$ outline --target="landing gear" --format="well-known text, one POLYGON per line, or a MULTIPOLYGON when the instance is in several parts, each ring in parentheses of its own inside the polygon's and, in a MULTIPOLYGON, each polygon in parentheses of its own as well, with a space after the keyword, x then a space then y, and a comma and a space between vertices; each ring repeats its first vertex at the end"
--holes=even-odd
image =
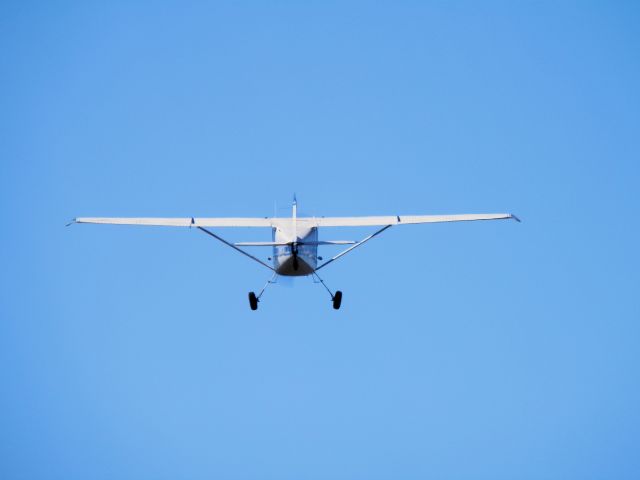
POLYGON ((321 283, 331 296, 332 304, 334 309, 336 310, 340 309, 341 304, 343 295, 341 291, 336 291, 334 295, 315 271, 311 274, 321 283))
POLYGON ((251 310, 255 311, 258 307, 258 303, 261 297, 266 289, 270 284, 274 283, 278 273, 274 273, 270 280, 269 279, 263 288, 257 296, 254 292, 249 292, 248 296, 251 310))
POLYGON ((257 310, 258 306, 258 299, 255 294, 254 292, 249 292, 248 296, 251 310, 257 310))
MULTIPOLYGON (((316 283, 320 282, 330 295, 332 303, 333 309, 339 310, 341 306, 343 294, 340 290, 333 293, 331 291, 325 284, 323 280, 314 272, 312 272, 314 279, 318 279, 316 283)), ((248 293, 248 297, 251 310, 254 311, 258 309, 258 304, 260 301, 260 299, 263 294, 268 286, 272 283, 276 283, 275 280, 277 276, 277 273, 274 273, 270 280, 265 284, 263 288, 257 296, 253 291, 248 293)))
POLYGON ((332 300, 333 306, 333 308, 337 310, 340 308, 342 299, 342 292, 340 291, 336 291, 334 295, 332 300))

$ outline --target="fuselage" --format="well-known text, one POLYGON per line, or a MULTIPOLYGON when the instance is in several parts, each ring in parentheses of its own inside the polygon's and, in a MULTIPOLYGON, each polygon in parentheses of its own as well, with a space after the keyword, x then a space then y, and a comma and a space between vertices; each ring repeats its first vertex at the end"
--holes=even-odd
POLYGON ((318 235, 317 228, 297 228, 293 220, 290 228, 284 225, 272 229, 273 241, 279 243, 285 243, 288 245, 279 245, 273 247, 273 258, 274 268, 279 275, 292 276, 303 276, 312 274, 315 270, 317 266, 317 247, 318 235))
POLYGON ((317 266, 317 247, 318 235, 316 227, 310 227, 299 223, 297 219, 297 202, 294 195, 291 222, 280 223, 272 229, 273 242, 281 244, 274 246, 273 255, 274 268, 277 274, 288 276, 304 276, 312 274, 317 266))

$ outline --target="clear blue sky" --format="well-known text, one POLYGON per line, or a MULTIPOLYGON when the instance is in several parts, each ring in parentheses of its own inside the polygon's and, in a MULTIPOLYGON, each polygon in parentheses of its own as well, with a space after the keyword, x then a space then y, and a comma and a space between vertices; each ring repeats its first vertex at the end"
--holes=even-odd
MULTIPOLYGON (((640 302, 639 298, 640 10, 635 2, 230 2, 15 2, 0 6, 0 204, 2 223, 0 290, 0 477, 8 479, 568 479, 632 479, 640 473, 640 302), (396 227, 323 271, 328 286, 344 291, 343 309, 333 312, 327 292, 307 279, 268 290, 258 312, 248 310, 247 291, 260 289, 270 273, 195 230, 63 225, 74 216, 261 216, 287 212, 294 191, 307 215, 344 215, 515 212, 525 221, 396 227)), ((268 231, 234 231, 231 240, 269 240, 268 231)), ((349 239, 367 232, 320 232, 323 239, 349 239)))

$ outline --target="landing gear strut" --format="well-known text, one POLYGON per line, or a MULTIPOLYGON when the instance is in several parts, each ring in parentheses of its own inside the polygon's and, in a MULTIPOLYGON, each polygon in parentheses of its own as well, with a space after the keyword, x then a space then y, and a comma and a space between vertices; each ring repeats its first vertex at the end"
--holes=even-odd
POLYGON ((336 291, 334 295, 315 271, 311 274, 321 283, 331 296, 333 308, 337 310, 340 309, 341 304, 343 295, 341 291, 336 291))

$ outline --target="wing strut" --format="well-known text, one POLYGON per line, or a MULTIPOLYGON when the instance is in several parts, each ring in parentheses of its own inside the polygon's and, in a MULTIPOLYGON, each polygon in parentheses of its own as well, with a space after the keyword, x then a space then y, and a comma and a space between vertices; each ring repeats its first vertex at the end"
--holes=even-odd
POLYGON ((218 240, 246 256, 259 263, 269 269, 275 272, 274 268, 254 256, 239 248, 233 244, 227 241, 221 237, 206 229, 197 225, 198 229, 218 240))
POLYGON ((372 234, 343 251, 330 259, 316 268, 316 271, 322 268, 341 257, 359 246, 365 243, 369 240, 378 235, 393 225, 386 225, 386 226, 378 230, 372 234))

